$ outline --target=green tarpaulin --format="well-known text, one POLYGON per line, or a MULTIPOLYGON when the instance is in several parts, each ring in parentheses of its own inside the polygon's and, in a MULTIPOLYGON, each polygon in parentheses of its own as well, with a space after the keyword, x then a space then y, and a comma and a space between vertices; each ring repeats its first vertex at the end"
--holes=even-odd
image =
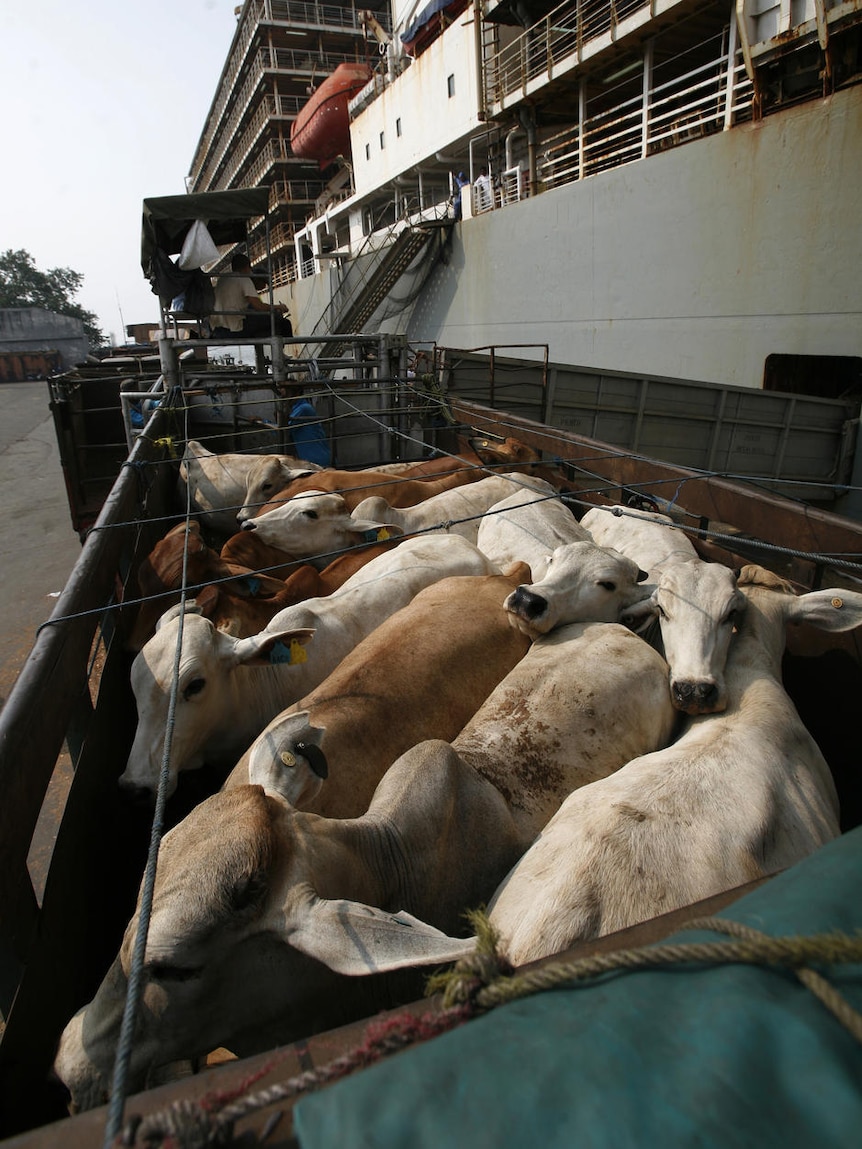
MULTIPOLYGON (((557 990, 507 1005, 450 1033, 382 1063, 302 1101, 294 1112, 301 1149, 396 1149, 540 1147, 544 1149, 688 1149, 845 1147, 862 1142, 862 1046, 791 973, 725 964, 610 975, 586 987, 557 990)), ((721 914, 773 935, 862 929, 862 827, 738 901, 721 914)), ((822 969, 855 1009, 862 1009, 862 967, 857 965, 822 969)), ((672 940, 723 940, 720 935, 684 931, 672 940)))

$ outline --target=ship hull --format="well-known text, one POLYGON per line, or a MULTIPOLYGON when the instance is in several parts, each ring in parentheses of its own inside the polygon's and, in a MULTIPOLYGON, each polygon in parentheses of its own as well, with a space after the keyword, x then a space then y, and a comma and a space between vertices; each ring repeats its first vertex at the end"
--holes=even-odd
MULTIPOLYGON (((856 199, 862 179, 862 85, 822 98, 469 219, 452 229, 451 247, 430 273, 412 308, 383 320, 383 310, 369 324, 463 349, 491 345, 546 345, 553 362, 761 388, 767 358, 773 355, 862 356, 862 301, 857 272, 862 263, 862 231, 856 224, 856 199)), ((293 284, 297 314, 322 315, 334 287, 326 273, 293 284)), ((411 297, 407 282, 398 285, 398 297, 411 297)))

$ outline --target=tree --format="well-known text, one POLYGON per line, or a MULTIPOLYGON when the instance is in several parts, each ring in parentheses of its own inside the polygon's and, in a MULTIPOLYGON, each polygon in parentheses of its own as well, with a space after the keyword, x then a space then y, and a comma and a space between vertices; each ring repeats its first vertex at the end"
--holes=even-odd
POLYGON ((81 319, 93 351, 108 342, 97 323, 97 316, 72 300, 83 284, 83 275, 69 268, 56 268, 43 272, 37 268, 32 256, 24 249, 15 250, 9 249, 0 254, 0 308, 29 307, 39 307, 54 313, 81 319))

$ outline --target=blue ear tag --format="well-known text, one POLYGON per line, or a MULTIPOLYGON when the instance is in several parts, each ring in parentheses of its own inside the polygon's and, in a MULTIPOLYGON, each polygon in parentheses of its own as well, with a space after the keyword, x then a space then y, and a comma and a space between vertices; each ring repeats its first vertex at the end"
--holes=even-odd
POLYGON ((384 527, 377 529, 370 529, 365 532, 363 536, 365 542, 380 542, 387 541, 390 537, 388 530, 384 527))
POLYGON ((269 661, 273 664, 289 664, 293 661, 292 654, 293 642, 290 647, 280 640, 278 640, 273 645, 269 653, 269 661))
POLYGON ((246 576, 242 581, 248 590, 249 594, 253 597, 257 596, 260 590, 261 584, 260 580, 253 576, 246 576))
POLYGON ((290 640, 289 646, 279 639, 274 643, 269 654, 269 660, 271 664, 299 664, 307 661, 308 656, 302 644, 295 638, 290 640))

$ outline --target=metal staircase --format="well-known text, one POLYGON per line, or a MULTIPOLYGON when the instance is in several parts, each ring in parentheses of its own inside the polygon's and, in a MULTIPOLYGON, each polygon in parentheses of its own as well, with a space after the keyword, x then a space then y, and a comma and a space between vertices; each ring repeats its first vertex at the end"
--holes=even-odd
MULTIPOLYGON (((332 334, 347 335, 360 332, 422 249, 428 244, 435 231, 439 230, 441 220, 434 224, 403 227, 367 276, 352 285, 346 298, 339 289, 334 295, 329 310, 329 329, 332 334)), ((343 342, 322 345, 318 354, 322 360, 339 356, 344 350, 343 342)))

